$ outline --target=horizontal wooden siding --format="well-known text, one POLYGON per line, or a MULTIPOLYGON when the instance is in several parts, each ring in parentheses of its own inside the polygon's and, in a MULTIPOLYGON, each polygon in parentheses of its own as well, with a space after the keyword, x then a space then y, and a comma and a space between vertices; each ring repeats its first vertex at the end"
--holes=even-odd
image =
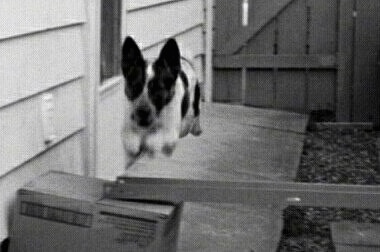
POLYGON ((9 212, 17 189, 29 180, 48 170, 57 170, 83 174, 84 170, 83 149, 83 132, 85 128, 84 109, 85 64, 84 35, 86 23, 86 0, 1 0, 0 5, 0 15, 2 19, 0 26, 0 86, 1 90, 0 95, 0 188, 3 193, 0 202, 0 239, 6 238, 8 231, 9 212), (50 120, 55 137, 51 142, 45 142, 42 109, 43 98, 47 92, 52 98, 51 103, 53 107, 50 120))

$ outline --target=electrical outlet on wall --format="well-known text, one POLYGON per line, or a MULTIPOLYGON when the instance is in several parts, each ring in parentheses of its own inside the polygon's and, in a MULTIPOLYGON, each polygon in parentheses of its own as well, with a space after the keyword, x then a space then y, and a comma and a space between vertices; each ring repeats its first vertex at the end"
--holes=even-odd
POLYGON ((56 128, 54 122, 55 122, 54 118, 55 116, 55 108, 54 97, 52 93, 43 93, 41 99, 41 113, 42 123, 43 133, 44 143, 47 145, 53 144, 57 137, 56 132, 56 128))

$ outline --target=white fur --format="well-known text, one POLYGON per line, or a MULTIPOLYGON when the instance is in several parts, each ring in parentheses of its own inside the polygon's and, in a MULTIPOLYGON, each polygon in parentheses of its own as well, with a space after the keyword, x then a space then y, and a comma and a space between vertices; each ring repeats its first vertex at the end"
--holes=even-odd
POLYGON ((178 77, 175 84, 175 92, 173 97, 171 101, 163 108, 157 121, 158 125, 160 125, 159 129, 153 133, 148 135, 146 139, 146 146, 151 149, 155 152, 159 152, 165 147, 174 148, 179 138, 181 130, 181 103, 185 92, 182 81, 178 77))

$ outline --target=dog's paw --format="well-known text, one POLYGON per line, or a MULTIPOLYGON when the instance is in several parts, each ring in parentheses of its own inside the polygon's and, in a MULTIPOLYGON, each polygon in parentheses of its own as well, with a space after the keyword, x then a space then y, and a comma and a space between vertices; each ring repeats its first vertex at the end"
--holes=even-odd
POLYGON ((145 145, 146 145, 146 149, 150 151, 150 156, 154 157, 155 153, 160 153, 161 151, 164 155, 169 156, 171 156, 174 150, 179 137, 174 134, 166 134, 162 132, 158 132, 155 134, 149 135, 146 140, 145 145))
POLYGON ((171 156, 173 153, 176 146, 176 144, 174 143, 167 143, 163 145, 162 149, 162 153, 166 155, 167 156, 171 156))
POLYGON ((163 144, 163 138, 161 134, 159 134, 155 133, 147 136, 144 144, 146 151, 151 154, 148 156, 154 156, 154 153, 159 152, 161 151, 163 144))
POLYGON ((137 134, 133 134, 132 132, 124 133, 124 131, 122 137, 124 150, 127 156, 128 157, 132 158, 136 158, 140 153, 141 149, 142 138, 141 136, 137 134))
POLYGON ((202 129, 201 129, 199 116, 195 118, 194 119, 194 120, 191 130, 192 135, 196 136, 200 136, 202 133, 202 129))

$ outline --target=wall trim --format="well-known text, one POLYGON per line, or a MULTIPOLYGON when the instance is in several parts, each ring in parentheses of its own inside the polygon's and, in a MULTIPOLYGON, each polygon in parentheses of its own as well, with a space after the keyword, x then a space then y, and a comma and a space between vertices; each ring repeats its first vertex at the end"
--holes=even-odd
POLYGON ((139 11, 153 8, 158 7, 165 5, 166 5, 178 2, 187 1, 189 0, 168 0, 166 1, 165 1, 154 4, 138 7, 130 8, 132 9, 127 9, 127 13, 130 13, 139 11))
POLYGON ((11 106, 24 101, 40 95, 43 93, 48 92, 53 90, 70 84, 74 82, 83 78, 85 76, 81 75, 62 82, 58 84, 38 91, 38 92, 21 97, 4 104, 0 106, 0 110, 5 109, 11 106))
MULTIPOLYGON (((187 28, 188 29, 182 30, 182 31, 172 35, 169 37, 176 37, 187 33, 198 28, 202 28, 204 25, 204 23, 202 22, 200 23, 198 23, 192 26, 187 28)), ((148 46, 142 48, 142 51, 145 51, 155 47, 167 41, 169 39, 167 38, 163 39, 162 39, 148 46)))
POLYGON ((117 76, 112 77, 102 82, 101 86, 100 86, 98 91, 99 93, 100 99, 108 92, 114 89, 123 83, 123 78, 121 75, 117 75, 117 76))
POLYGON ((85 118, 86 126, 83 144, 84 166, 84 175, 86 176, 95 177, 97 168, 97 146, 97 119, 99 96, 98 89, 101 82, 100 79, 100 62, 101 20, 101 1, 86 0, 85 4, 87 21, 83 37, 85 48, 85 55, 86 75, 83 90, 85 106, 85 118))
POLYGON ((205 16, 205 69, 204 92, 204 97, 206 102, 211 102, 213 94, 212 95, 213 85, 213 34, 214 10, 215 6, 214 4, 214 0, 203 0, 206 1, 205 6, 206 11, 205 16))
POLYGON ((16 39, 28 36, 36 35, 42 33, 48 32, 61 29, 69 28, 77 26, 81 26, 87 23, 84 21, 75 21, 65 24, 64 24, 48 27, 38 29, 25 32, 13 35, 11 35, 3 37, 0 38, 0 42, 6 41, 7 40, 16 39))

